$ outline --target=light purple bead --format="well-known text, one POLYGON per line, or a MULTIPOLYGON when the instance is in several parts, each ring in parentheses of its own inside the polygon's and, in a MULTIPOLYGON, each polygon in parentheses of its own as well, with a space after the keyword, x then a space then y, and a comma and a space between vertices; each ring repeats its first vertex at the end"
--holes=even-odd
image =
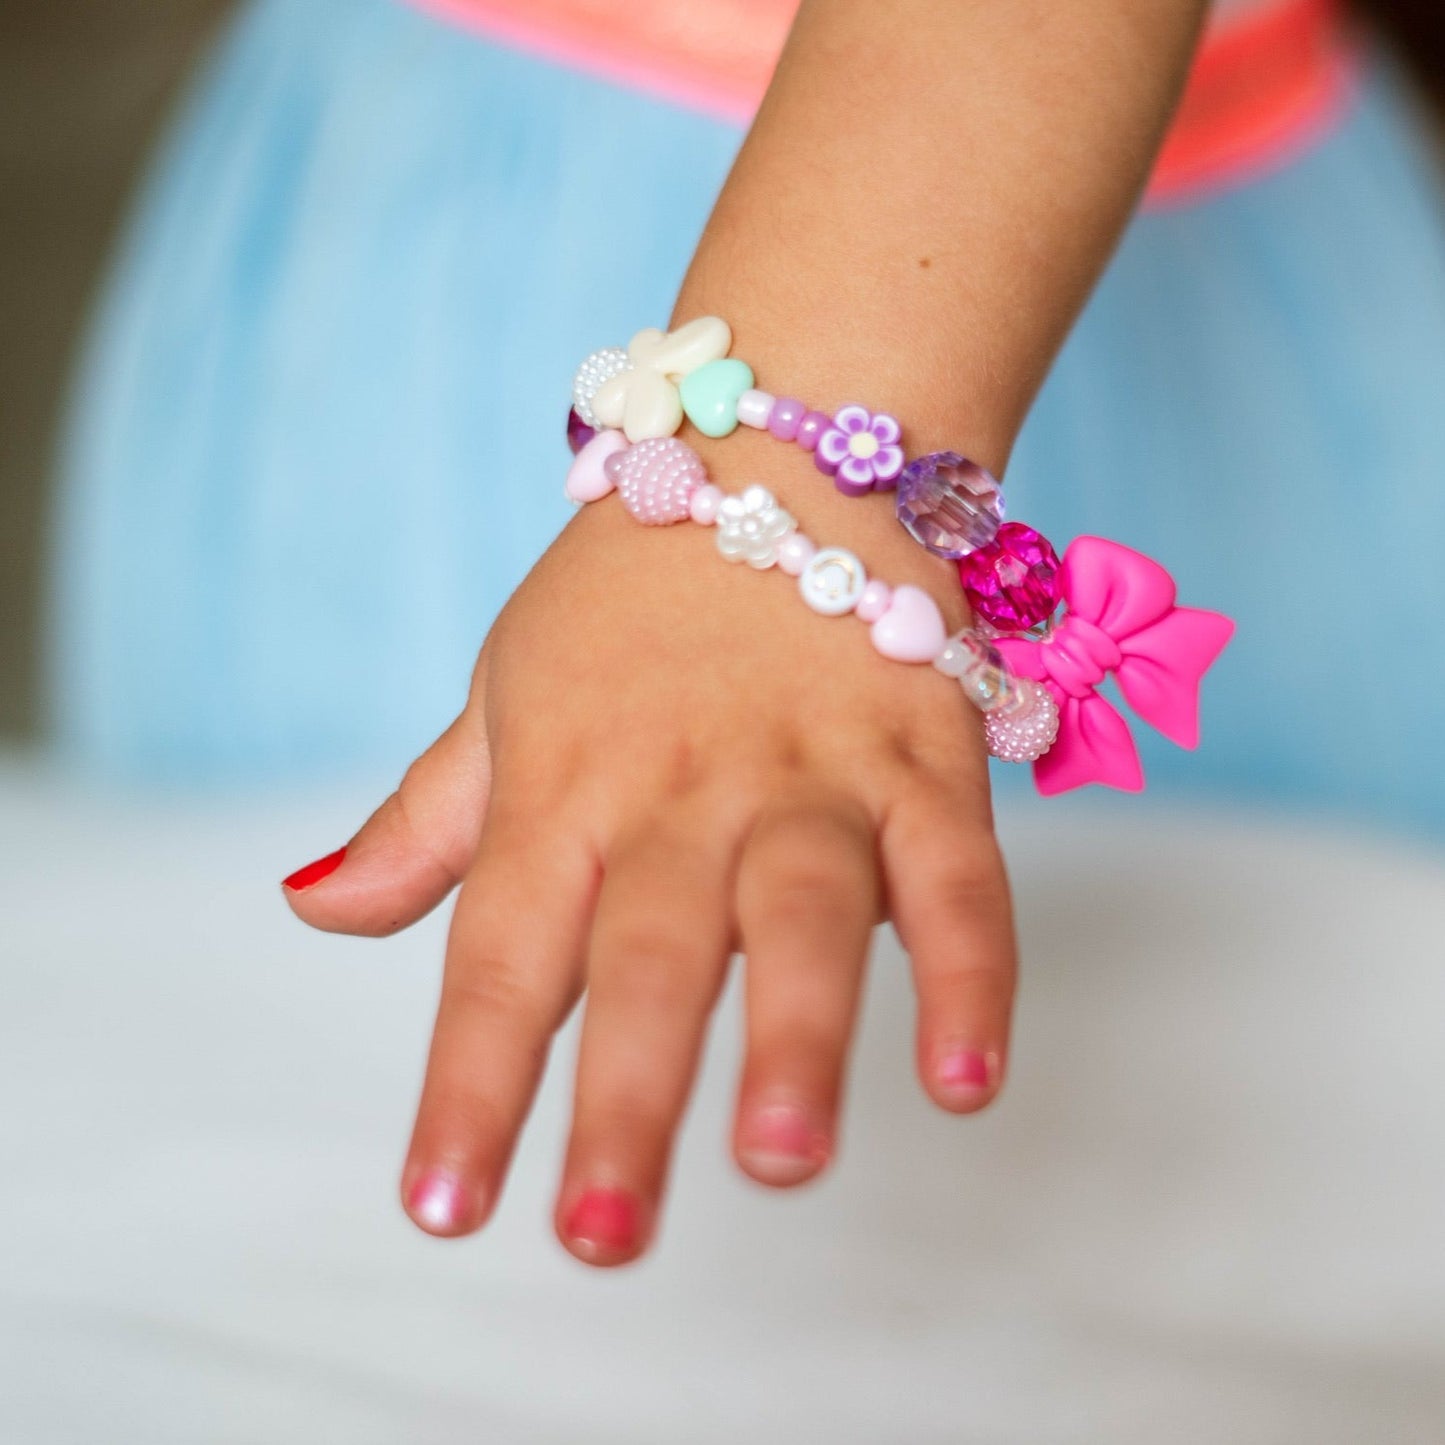
POLYGON ((797 429, 796 441, 799 446, 810 452, 814 451, 822 434, 834 424, 832 418, 825 414, 817 411, 809 411, 802 419, 797 429))
POLYGON ((768 421, 768 428, 772 435, 781 441, 790 442, 796 438, 799 425, 808 411, 803 401, 793 398, 785 397, 775 400, 768 421))
POLYGON ((908 464, 899 477, 896 502, 898 519, 916 540, 936 555, 953 559, 964 557, 993 540, 1003 519, 1004 507, 999 483, 984 468, 952 451, 929 454, 908 464))
POLYGON ((876 579, 868 581, 855 608, 855 615, 861 620, 867 623, 875 622, 886 613, 891 602, 892 590, 885 582, 876 579))

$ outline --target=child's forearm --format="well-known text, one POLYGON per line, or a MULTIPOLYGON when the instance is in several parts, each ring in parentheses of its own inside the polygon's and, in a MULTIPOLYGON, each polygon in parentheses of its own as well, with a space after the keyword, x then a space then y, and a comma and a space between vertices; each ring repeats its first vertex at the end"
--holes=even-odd
POLYGON ((1134 205, 1182 85, 1205 5, 1198 0, 805 0, 772 86, 714 211, 680 295, 676 315, 721 314, 734 326, 734 352, 755 364, 761 386, 829 408, 854 399, 899 415, 914 453, 951 444, 1000 470, 1046 369, 1103 266, 1134 205))

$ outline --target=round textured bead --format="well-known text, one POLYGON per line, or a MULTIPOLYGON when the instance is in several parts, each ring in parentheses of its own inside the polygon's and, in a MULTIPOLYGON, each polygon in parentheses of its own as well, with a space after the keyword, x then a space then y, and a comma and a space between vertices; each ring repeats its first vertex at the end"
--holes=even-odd
POLYGON ((779 547, 777 563, 779 569, 788 575, 797 577, 802 574, 817 550, 815 543, 799 531, 789 534, 779 547))
POLYGON ((586 425, 597 430, 602 424, 592 410, 592 399, 599 388, 613 377, 632 368, 633 363, 626 350, 614 347, 595 351, 582 362, 574 377, 572 394, 574 409, 586 425))
POLYGON ((651 525, 663 525, 688 520, 691 498, 707 481, 707 474, 700 459, 692 449, 674 437, 643 440, 608 458, 606 468, 626 508, 638 521, 651 525))
POLYGON ((707 527, 716 523, 719 508, 725 494, 715 485, 708 483, 695 490, 689 501, 689 515, 694 522, 707 527))
POLYGON ((986 714, 984 722, 988 753, 1004 762, 1032 763, 1047 752, 1057 738, 1059 723, 1058 708, 1052 695, 1037 682, 1021 678, 1015 682, 1016 693, 1014 705, 986 714))
POLYGON ((567 439, 569 448, 575 457, 596 434, 597 429, 585 422, 575 407, 569 411, 567 427, 567 439))
POLYGON ((821 437, 832 425, 832 418, 825 414, 817 411, 809 411, 801 420, 798 426, 795 438, 798 445, 810 452, 814 451, 821 437))
POLYGON ((741 424, 760 430, 767 428, 775 399, 770 393, 756 389, 749 389, 739 397, 737 405, 737 417, 741 424))
POLYGON ((799 426, 807 412, 807 407, 803 402, 795 398, 784 397, 775 401, 768 420, 768 429, 775 438, 787 442, 795 441, 799 426))
POLYGON ((739 423, 738 405, 741 397, 753 388, 754 374, 746 363, 735 358, 723 358, 708 362, 683 377, 678 388, 684 413, 692 424, 705 435, 716 438, 729 436, 739 423))
POLYGON ((953 559, 961 558, 993 541, 1003 518, 1003 500, 998 482, 985 469, 952 451, 929 454, 908 464, 899 477, 896 502, 898 519, 914 538, 935 555, 953 559))
POLYGON ((866 583, 855 610, 856 616, 865 623, 874 623, 889 609, 892 589, 885 583, 876 578, 866 583))
POLYGON ((1024 523, 1008 522, 1000 526, 992 542, 958 561, 960 581, 975 614, 982 617, 1002 632, 1021 632, 1047 621, 1059 604, 1059 559, 1048 539, 1024 523))
POLYGON ((825 616, 839 616, 853 611, 860 599, 867 581, 865 569, 857 556, 843 548, 827 547, 816 551, 800 575, 799 588, 804 601, 814 611, 825 616))

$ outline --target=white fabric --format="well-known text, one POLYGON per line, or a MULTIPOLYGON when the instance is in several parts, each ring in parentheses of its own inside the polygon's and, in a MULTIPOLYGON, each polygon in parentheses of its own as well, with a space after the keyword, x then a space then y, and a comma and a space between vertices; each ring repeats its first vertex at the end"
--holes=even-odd
POLYGON ((7 1445, 448 1445, 480 1441, 649 1445, 1024 1442, 1423 1442, 1445 1440, 1444 861, 1388 844, 1230 819, 1172 819, 1141 803, 1104 800, 1030 807, 1006 820, 1027 958, 1012 1088, 990 1117, 960 1122, 932 1110, 912 1081, 910 988, 893 944, 880 945, 854 1071, 845 1150, 828 1181, 791 1197, 768 1194, 734 1173, 723 1152, 739 1021, 730 995, 682 1145, 666 1227, 654 1258, 630 1271, 594 1274, 563 1255, 548 1226, 572 1050, 565 1038, 495 1225, 468 1243, 435 1243, 407 1226, 392 1198, 437 987, 441 919, 386 944, 311 935, 291 920, 275 890, 280 872, 343 839, 374 799, 352 795, 276 805, 104 800, 15 762, 0 768, 0 1139, 5 1165, 0 1237, 0 1440, 7 1445))

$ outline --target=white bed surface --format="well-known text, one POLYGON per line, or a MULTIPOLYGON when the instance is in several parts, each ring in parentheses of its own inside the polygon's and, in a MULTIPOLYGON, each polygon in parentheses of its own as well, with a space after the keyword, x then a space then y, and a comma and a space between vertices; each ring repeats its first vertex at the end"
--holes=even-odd
POLYGON ((824 1184, 781 1198, 736 1175, 723 1153, 739 1025, 729 995, 679 1155, 668 1217, 655 1255, 638 1268, 598 1275, 567 1258, 549 1232, 573 1044, 565 1034, 496 1222, 473 1241, 439 1244, 410 1229, 393 1197, 435 998, 443 918, 386 944, 310 935, 290 918, 276 891, 281 872, 340 841, 376 799, 361 788, 272 804, 105 799, 21 759, 0 760, 0 1130, 0 1445, 471 1445, 733 1445, 925 1445, 1440 1442, 1445 1429, 1445 858, 1322 829, 1268 828, 1241 818, 1177 819, 1127 801, 1024 807, 1005 822, 1025 940, 1026 974, 1011 1090, 989 1117, 960 1122, 931 1109, 911 1078, 911 991, 891 937, 880 940, 855 1067, 842 1158, 824 1184))

